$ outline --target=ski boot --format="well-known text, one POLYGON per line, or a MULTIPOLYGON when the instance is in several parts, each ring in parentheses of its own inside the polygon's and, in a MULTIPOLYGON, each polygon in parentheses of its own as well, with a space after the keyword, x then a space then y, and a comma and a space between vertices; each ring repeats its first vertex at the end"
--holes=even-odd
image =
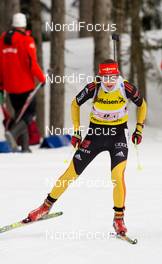
POLYGON ((115 212, 114 216, 113 225, 114 228, 117 235, 118 234, 124 236, 126 235, 127 229, 124 222, 124 213, 122 212, 115 212))
POLYGON ((28 222, 38 221, 36 220, 38 220, 49 213, 52 207, 53 203, 54 202, 50 201, 46 198, 44 202, 41 206, 34 210, 29 213, 27 218, 22 221, 27 223, 28 222))

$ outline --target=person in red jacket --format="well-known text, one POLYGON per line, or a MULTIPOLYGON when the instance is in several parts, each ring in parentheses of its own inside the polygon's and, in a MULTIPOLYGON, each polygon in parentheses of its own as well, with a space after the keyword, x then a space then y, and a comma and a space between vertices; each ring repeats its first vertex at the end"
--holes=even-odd
MULTIPOLYGON (((34 88, 37 80, 43 84, 45 83, 45 76, 42 71, 38 64, 37 60, 35 43, 33 38, 26 29, 27 23, 25 15, 21 13, 17 13, 13 15, 12 28, 6 32, 4 32, 0 38, 0 83, 1 97, 4 90, 7 92, 13 108, 15 112, 15 121, 19 114, 27 98, 34 88)), ((30 151, 28 142, 29 140, 27 125, 31 122, 33 115, 35 115, 35 100, 33 100, 20 121, 16 125, 13 121, 5 135, 11 146, 13 151, 17 150, 17 145, 16 141, 19 137, 19 141, 22 148, 22 152, 28 152, 30 151)))

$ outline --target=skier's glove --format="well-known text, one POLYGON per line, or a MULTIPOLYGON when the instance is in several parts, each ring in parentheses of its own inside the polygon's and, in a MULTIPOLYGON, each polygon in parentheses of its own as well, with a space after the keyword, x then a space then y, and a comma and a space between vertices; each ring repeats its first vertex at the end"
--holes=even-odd
POLYGON ((135 144, 140 144, 142 140, 142 132, 140 132, 136 127, 136 129, 132 135, 132 142, 135 144))
POLYGON ((79 131, 75 131, 74 134, 71 139, 71 143, 75 149, 76 147, 79 148, 80 147, 82 139, 81 134, 81 132, 79 131))
POLYGON ((1 106, 4 102, 4 92, 2 91, 0 91, 0 104, 1 106))

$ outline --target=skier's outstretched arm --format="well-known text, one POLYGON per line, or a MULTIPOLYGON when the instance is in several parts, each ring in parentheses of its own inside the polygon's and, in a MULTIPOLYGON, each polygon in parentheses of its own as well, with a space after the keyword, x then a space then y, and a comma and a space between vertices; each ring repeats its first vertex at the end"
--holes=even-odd
POLYGON ((137 109, 137 122, 136 127, 142 134, 142 130, 144 122, 146 118, 147 110, 147 105, 145 99, 144 101, 144 97, 141 105, 141 107, 140 105, 137 109))
POLYGON ((79 130, 80 124, 80 106, 86 102, 88 100, 93 97, 96 88, 96 84, 97 83, 93 82, 86 85, 83 90, 81 90, 73 100, 71 106, 71 112, 72 122, 74 127, 74 131, 75 131, 79 130))
POLYGON ((72 136, 71 143, 75 148, 80 146, 82 139, 80 129, 80 106, 86 102, 88 100, 93 97, 95 91, 96 85, 93 81, 92 83, 87 84, 83 90, 73 99, 71 106, 71 113, 72 121, 74 129, 74 135, 72 136))
POLYGON ((132 136, 132 142, 135 144, 140 144, 142 140, 142 133, 144 125, 144 122, 146 118, 147 110, 147 105, 144 99, 138 89, 133 85, 126 81, 124 82, 126 94, 128 98, 130 98, 133 103, 136 104, 137 108, 137 119, 136 128, 132 136))
POLYGON ((71 108, 71 114, 72 122, 74 127, 74 131, 77 132, 79 130, 80 126, 80 107, 77 103, 76 98, 72 101, 71 108))

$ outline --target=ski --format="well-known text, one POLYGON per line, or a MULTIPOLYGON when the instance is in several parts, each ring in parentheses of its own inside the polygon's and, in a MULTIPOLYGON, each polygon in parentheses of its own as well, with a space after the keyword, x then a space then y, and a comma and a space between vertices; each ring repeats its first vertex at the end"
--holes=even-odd
POLYGON ((63 212, 53 212, 55 213, 51 213, 44 216, 38 220, 36 221, 31 221, 27 218, 21 221, 19 221, 17 222, 6 226, 0 227, 0 233, 6 232, 17 228, 25 226, 31 224, 42 221, 43 220, 47 220, 52 218, 57 217, 63 214, 63 212))
POLYGON ((111 237, 119 239, 127 242, 133 245, 137 244, 138 240, 137 239, 133 239, 126 235, 122 235, 114 233, 110 233, 110 235, 111 237))
POLYGON ((116 238, 119 239, 123 240, 133 245, 137 244, 138 240, 137 239, 133 239, 129 237, 126 235, 122 236, 124 235, 116 234, 116 238))

